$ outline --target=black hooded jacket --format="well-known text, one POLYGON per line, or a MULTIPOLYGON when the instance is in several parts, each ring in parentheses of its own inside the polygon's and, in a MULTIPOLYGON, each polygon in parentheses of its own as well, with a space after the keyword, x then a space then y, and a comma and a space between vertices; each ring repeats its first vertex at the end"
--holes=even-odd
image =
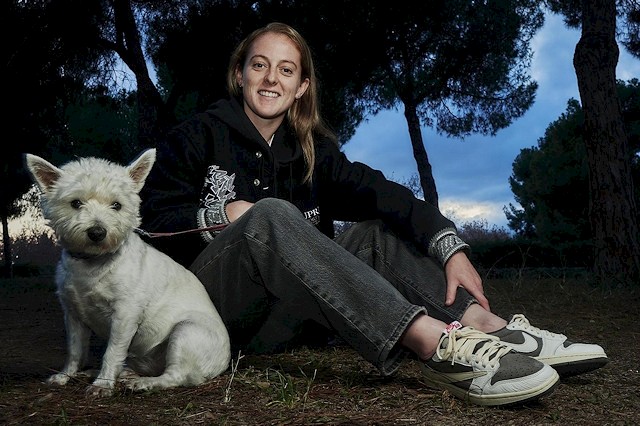
MULTIPOLYGON (((427 252, 431 238, 444 228, 454 228, 453 223, 442 215, 436 207, 415 197, 406 187, 386 179, 382 173, 361 163, 349 161, 333 141, 323 137, 316 138, 316 157, 312 182, 303 183, 305 166, 302 149, 286 119, 276 132, 270 147, 246 115, 240 102, 236 99, 218 101, 206 111, 176 126, 157 147, 157 158, 141 194, 142 202, 142 229, 148 232, 176 232, 198 228, 197 211, 211 201, 242 200, 254 203, 263 198, 273 197, 290 201, 322 232, 333 238, 333 220, 354 222, 370 219, 382 219, 395 232, 427 252)), ((149 241, 180 263, 188 267, 206 244, 200 233, 189 233, 176 236, 155 238, 149 241)))

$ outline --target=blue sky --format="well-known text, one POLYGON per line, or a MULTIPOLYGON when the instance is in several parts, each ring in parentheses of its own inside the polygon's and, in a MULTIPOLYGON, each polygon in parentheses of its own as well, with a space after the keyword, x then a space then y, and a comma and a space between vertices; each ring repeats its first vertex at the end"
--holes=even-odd
MULTIPOLYGON (((512 171, 512 164, 521 149, 535 146, 549 124, 557 119, 566 109, 569 98, 580 99, 572 61, 575 48, 580 36, 579 31, 566 28, 560 16, 548 15, 544 26, 532 41, 534 56, 530 73, 539 86, 534 105, 520 118, 494 136, 472 135, 462 140, 437 135, 435 131, 423 127, 422 133, 438 190, 441 210, 446 214, 452 213, 458 223, 474 220, 486 220, 490 226, 496 225, 507 228, 503 207, 511 203, 518 207, 509 188, 508 179, 512 171)), ((383 172, 387 177, 397 181, 405 181, 417 173, 404 114, 400 111, 383 111, 360 125, 352 139, 344 145, 343 150, 352 161, 360 161, 383 172)), ((620 47, 620 58, 617 68, 617 78, 627 80, 640 77, 640 60, 634 58, 620 47)))

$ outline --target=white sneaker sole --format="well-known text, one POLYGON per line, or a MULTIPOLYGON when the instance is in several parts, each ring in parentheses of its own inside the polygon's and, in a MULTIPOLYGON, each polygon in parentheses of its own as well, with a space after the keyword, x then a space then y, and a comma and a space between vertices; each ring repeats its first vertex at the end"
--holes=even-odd
POLYGON ((503 405, 520 404, 535 400, 552 393, 559 382, 560 378, 558 372, 548 366, 543 369, 544 373, 548 375, 547 379, 540 383, 535 387, 517 392, 512 392, 501 394, 491 394, 483 395, 470 392, 449 382, 441 380, 441 375, 436 371, 423 364, 422 363, 423 378, 427 385, 434 388, 448 391, 457 397, 470 403, 483 406, 494 406, 503 405), (544 371, 548 369, 552 371, 544 371))
POLYGON ((558 372, 560 376, 565 377, 581 374, 601 368, 609 362, 609 360, 606 355, 601 354, 583 354, 569 355, 561 357, 533 357, 536 359, 552 367, 558 372))

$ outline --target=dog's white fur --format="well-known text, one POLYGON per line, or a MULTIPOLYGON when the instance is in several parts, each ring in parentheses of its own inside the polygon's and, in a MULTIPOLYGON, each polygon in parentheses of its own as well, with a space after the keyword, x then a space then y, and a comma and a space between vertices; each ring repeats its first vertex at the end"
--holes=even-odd
POLYGON ((88 396, 107 396, 112 394, 116 380, 120 377, 128 388, 135 390, 160 389, 185 385, 197 385, 224 372, 230 363, 230 344, 227 330, 201 282, 191 272, 143 241, 134 230, 140 224, 138 195, 155 160, 155 149, 149 149, 126 167, 103 159, 90 157, 71 162, 59 168, 36 155, 26 154, 25 160, 33 179, 42 191, 42 206, 44 215, 63 249, 56 275, 57 291, 64 312, 68 346, 68 354, 64 369, 48 379, 48 383, 63 385, 80 372, 88 353, 91 330, 108 341, 100 372, 87 391, 88 396), (121 377, 125 363, 137 374, 121 377))

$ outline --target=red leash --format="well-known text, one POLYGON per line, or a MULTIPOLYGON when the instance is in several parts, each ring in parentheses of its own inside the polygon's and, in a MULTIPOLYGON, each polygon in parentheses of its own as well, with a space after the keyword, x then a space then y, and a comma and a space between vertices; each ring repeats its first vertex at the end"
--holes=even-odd
POLYGON ((172 232, 148 232, 144 230, 139 228, 135 228, 135 232, 145 237, 151 238, 164 237, 198 232, 211 231, 219 231, 225 228, 228 224, 218 224, 220 225, 208 226, 210 227, 191 229, 182 231, 172 232))

